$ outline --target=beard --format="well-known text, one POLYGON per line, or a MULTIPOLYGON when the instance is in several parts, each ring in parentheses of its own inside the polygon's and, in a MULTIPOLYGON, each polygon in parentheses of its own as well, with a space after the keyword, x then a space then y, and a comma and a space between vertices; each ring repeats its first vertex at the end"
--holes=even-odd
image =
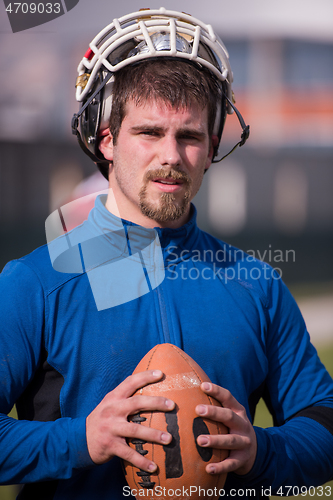
POLYGON ((172 169, 161 169, 151 170, 147 172, 144 178, 144 182, 139 194, 140 202, 140 207, 142 214, 153 220, 158 222, 175 221, 185 214, 190 202, 192 179, 184 172, 170 168, 172 169), (150 201, 147 192, 147 187, 149 182, 155 178, 159 178, 166 179, 170 178, 182 181, 184 192, 181 199, 178 202, 176 196, 172 193, 162 193, 157 201, 150 201))

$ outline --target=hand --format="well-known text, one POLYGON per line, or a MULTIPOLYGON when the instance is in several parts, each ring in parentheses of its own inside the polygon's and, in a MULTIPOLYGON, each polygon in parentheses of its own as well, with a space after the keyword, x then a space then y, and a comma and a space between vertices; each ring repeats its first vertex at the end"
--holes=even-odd
POLYGON ((252 425, 247 417, 245 408, 233 397, 229 391, 212 383, 205 382, 201 385, 201 389, 207 394, 213 397, 221 403, 223 407, 219 407, 208 405, 197 405, 196 410, 197 414, 201 416, 217 422, 221 422, 229 428, 229 434, 221 435, 204 435, 198 436, 197 441, 200 446, 218 449, 225 449, 230 450, 229 456, 221 462, 207 465, 206 471, 211 474, 219 474, 231 472, 233 471, 240 475, 247 474, 251 469, 254 463, 257 452, 257 444, 256 435, 252 425))
POLYGON ((86 420, 86 431, 88 451, 92 460, 97 464, 102 464, 117 456, 148 472, 155 472, 157 465, 141 455, 127 444, 126 438, 136 438, 165 445, 171 443, 172 437, 169 433, 150 428, 128 421, 128 416, 144 411, 168 411, 174 409, 174 402, 164 397, 159 397, 139 395, 133 395, 138 389, 161 379, 163 373, 159 370, 151 370, 132 375, 127 378, 112 391, 107 394, 101 402, 88 416, 86 420))

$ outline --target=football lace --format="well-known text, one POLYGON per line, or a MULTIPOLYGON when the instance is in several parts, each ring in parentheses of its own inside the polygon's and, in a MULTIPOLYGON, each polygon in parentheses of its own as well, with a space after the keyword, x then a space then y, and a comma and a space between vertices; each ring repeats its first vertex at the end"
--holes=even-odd
MULTIPOLYGON (((155 482, 151 481, 150 473, 140 469, 140 471, 135 473, 143 480, 138 484, 144 488, 150 489, 154 488, 155 482)), ((135 445, 136 451, 143 456, 147 454, 149 450, 144 450, 143 445, 147 442, 137 438, 131 440, 132 444, 135 445)), ((142 421, 143 422, 147 420, 145 417, 141 417, 139 413, 131 418, 132 422, 136 423, 140 425, 142 421)))

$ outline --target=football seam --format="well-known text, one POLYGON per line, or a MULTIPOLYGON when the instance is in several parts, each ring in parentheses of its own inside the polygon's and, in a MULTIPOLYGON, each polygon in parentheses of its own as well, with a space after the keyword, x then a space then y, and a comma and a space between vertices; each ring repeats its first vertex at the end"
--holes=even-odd
MULTIPOLYGON (((200 381, 201 384, 203 381, 199 374, 197 372, 195 368, 187 358, 178 350, 177 346, 173 346, 173 348, 185 361, 185 362, 189 364, 196 375, 200 381)), ((213 406, 212 402, 212 398, 207 393, 206 396, 207 396, 211 406, 213 406)), ((216 422, 215 428, 216 426, 217 434, 221 434, 219 427, 216 422)), ((222 449, 219 450, 219 454, 220 462, 222 459, 222 449)), ((219 479, 218 475, 217 477, 216 486, 218 483, 219 479)), ((213 422, 215 421, 210 421, 213 422)))
MULTIPOLYGON (((199 380, 201 385, 203 381, 202 379, 195 368, 189 360, 188 358, 183 355, 180 351, 178 347, 172 344, 169 344, 183 359, 192 369, 199 380)), ((165 345, 163 344, 160 344, 156 345, 148 361, 147 365, 146 370, 148 370, 156 351, 160 345, 165 345)), ((212 397, 207 394, 206 395, 207 397, 211 406, 214 406, 212 401, 212 397)), ((216 428, 217 434, 221 434, 219 427, 216 422, 216 428)), ((222 459, 222 451, 224 451, 220 449, 219 452, 219 456, 221 462, 222 459)), ((219 480, 219 476, 217 476, 216 480, 216 484, 217 486, 219 480)), ((213 422, 215 421, 210 421, 213 422)))
MULTIPOLYGON (((200 381, 201 384, 203 381, 199 374, 197 372, 195 368, 191 363, 182 353, 178 351, 178 347, 177 350, 175 347, 177 346, 173 346, 173 347, 184 360, 189 364, 200 381)), ((213 406, 212 402, 212 398, 207 393, 206 395, 208 398, 211 406, 213 406)))
MULTIPOLYGON (((201 385, 203 381, 202 377, 199 374, 196 367, 192 364, 191 360, 197 365, 195 361, 190 358, 189 360, 186 354, 181 349, 176 346, 172 344, 165 343, 163 344, 157 344, 152 350, 150 357, 147 361, 145 370, 149 370, 153 360, 153 358, 160 346, 167 345, 173 348, 182 358, 185 363, 190 366, 193 372, 196 376, 201 385)), ((144 485, 141 483, 142 488, 154 489, 156 483, 152 482, 150 476, 153 474, 145 472, 145 475, 149 477, 148 484, 144 485)), ((219 422, 215 422, 209 419, 206 419, 215 424, 216 433, 220 435, 224 434, 219 427, 219 422)), ((208 404, 215 406, 214 402, 217 401, 220 405, 221 403, 216 400, 211 396, 205 393, 205 395, 208 399, 208 404)), ((136 475, 133 467, 132 469, 132 476, 135 484, 138 486, 140 483, 137 482, 136 475)), ((217 475, 215 479, 215 486, 218 487, 221 477, 220 475, 217 475)), ((151 451, 153 459, 154 457, 155 448, 154 443, 150 443, 152 444, 151 451)), ((219 460, 221 461, 223 458, 223 450, 219 449, 219 460)), ((149 428, 151 424, 152 415, 148 418, 149 428)), ((159 473, 156 477, 157 483, 160 483, 159 473)), ((136 415, 147 420, 145 417, 141 417, 141 412, 136 415)), ((143 481, 146 482, 148 478, 146 477, 143 481)), ((144 388, 144 386, 141 390, 141 395, 144 388)), ((142 445, 147 444, 146 440, 142 445)), ((210 381, 209 377, 206 378, 210 381)), ((137 446, 135 446, 136 450, 137 451, 137 446)), ((140 468, 140 472, 143 472, 140 468)), ((222 426, 224 424, 221 422, 222 426)), ((162 359, 164 359, 164 355, 162 359)))
POLYGON ((150 358, 149 358, 146 370, 150 369, 149 368, 149 366, 156 351, 159 345, 156 345, 152 353, 151 354, 150 358))
MULTIPOLYGON (((160 345, 170 345, 183 359, 192 369, 201 383, 203 382, 202 378, 200 376, 189 360, 184 356, 178 347, 172 344, 160 344, 156 345, 152 353, 148 362, 146 370, 149 369, 149 366, 156 351, 160 345)), ((207 393, 206 395, 207 397, 211 406, 214 406, 212 402, 212 398, 207 393)), ((216 425, 218 434, 221 434, 219 427, 216 425)))

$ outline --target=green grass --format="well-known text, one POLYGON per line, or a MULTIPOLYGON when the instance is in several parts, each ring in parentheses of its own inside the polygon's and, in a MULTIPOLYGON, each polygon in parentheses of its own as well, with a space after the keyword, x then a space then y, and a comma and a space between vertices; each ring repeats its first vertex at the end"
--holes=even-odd
POLYGON ((333 294, 333 282, 329 282, 307 283, 298 284, 289 286, 290 291, 296 299, 296 300, 304 298, 315 297, 319 295, 329 295, 333 294))
MULTIPOLYGON (((272 420, 271 416, 262 400, 258 403, 254 425, 265 428, 272 426, 272 420)), ((313 490, 305 495, 301 494, 301 490, 295 497, 288 497, 290 498, 294 498, 298 497, 301 500, 311 500, 318 499, 319 495, 323 499, 330 499, 332 494, 333 497, 333 480, 325 485, 328 489, 321 491, 317 490, 313 490), (331 490, 331 495, 328 494, 331 490)), ((325 347, 318 348, 318 353, 321 360, 333 378, 333 344, 325 347)), ((283 498, 280 496, 271 496, 271 499, 277 500, 283 498)))
MULTIPOLYGON (((268 427, 272 426, 272 421, 271 416, 268 411, 264 403, 261 400, 257 408, 255 420, 254 424, 261 427, 268 427)), ((323 363, 333 377, 333 344, 328 346, 322 347, 318 349, 318 353, 323 363)), ((11 486, 0 486, 0 500, 14 500, 17 494, 15 487, 11 486)), ((318 499, 320 491, 313 495, 308 494, 304 496, 300 494, 298 496, 299 500, 311 500, 318 499)), ((326 495, 325 489, 322 496, 321 494, 321 499, 325 500, 330 498, 330 496, 326 495)), ((333 492, 333 480, 329 483, 326 484, 331 487, 332 494, 333 492)), ((280 496, 272 496, 271 499, 277 500, 282 498, 280 496)), ((11 415, 14 416, 15 414, 11 415)))

